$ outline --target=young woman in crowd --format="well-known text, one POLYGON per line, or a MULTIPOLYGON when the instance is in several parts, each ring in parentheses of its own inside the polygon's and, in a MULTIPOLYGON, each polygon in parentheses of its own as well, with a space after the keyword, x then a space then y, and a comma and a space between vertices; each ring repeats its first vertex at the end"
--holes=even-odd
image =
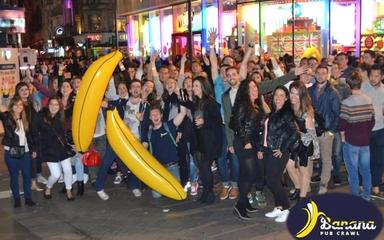
MULTIPOLYGON (((73 144, 71 128, 72 122, 72 116, 74 103, 76 95, 73 87, 70 80, 64 80, 61 84, 58 92, 53 91, 47 88, 41 84, 33 81, 33 85, 46 96, 50 98, 57 96, 59 97, 61 106, 62 106, 64 113, 64 122, 63 126, 65 131, 65 136, 69 144, 73 144)), ((82 154, 78 153, 74 156, 73 161, 76 172, 77 188, 77 195, 83 195, 84 191, 84 166, 81 160, 82 154)))
POLYGON ((248 79, 241 82, 236 97, 231 117, 230 126, 235 132, 234 144, 235 152, 238 156, 240 165, 239 190, 239 198, 234 208, 234 212, 241 220, 251 220, 247 213, 252 213, 257 211, 257 209, 253 208, 249 202, 247 195, 251 191, 252 185, 256 179, 264 179, 263 176, 255 176, 261 172, 256 170, 257 161, 262 161, 262 156, 261 152, 262 144, 262 140, 260 136, 260 132, 263 118, 264 118, 264 109, 257 82, 252 79, 248 79))
POLYGON ((272 193, 275 201, 275 207, 272 211, 265 214, 266 217, 275 218, 275 222, 285 222, 289 214, 289 204, 288 197, 282 185, 281 181, 285 167, 289 158, 290 152, 293 152, 294 145, 297 145, 297 141, 299 138, 299 133, 289 98, 289 91, 283 86, 279 86, 274 90, 273 94, 272 111, 265 122, 264 133, 264 140, 263 142, 264 150, 263 154, 265 166, 266 184, 272 193))
POLYGON ((205 203, 210 204, 214 202, 213 183, 213 175, 211 170, 211 166, 214 160, 218 157, 221 152, 222 124, 220 109, 214 98, 210 84, 206 78, 200 77, 196 77, 193 82, 194 105, 192 110, 194 119, 194 129, 196 133, 197 145, 195 151, 195 159, 198 164, 200 178, 201 178, 203 186, 203 192, 199 200, 200 203, 205 203))
POLYGON ((310 188, 310 178, 308 166, 308 161, 319 158, 319 147, 314 122, 314 112, 309 94, 304 83, 300 81, 295 81, 290 86, 290 99, 292 108, 294 112, 301 136, 298 149, 297 154, 292 154, 290 159, 288 162, 286 167, 290 177, 295 187, 295 191, 289 196, 291 200, 297 200, 305 198, 310 188))
POLYGON ((31 198, 31 157, 36 158, 36 152, 32 149, 34 148, 32 139, 30 133, 30 129, 23 101, 17 94, 15 97, 10 100, 8 111, 2 112, 0 114, 0 119, 4 129, 4 136, 2 142, 4 149, 4 157, 10 176, 10 185, 14 201, 14 208, 20 208, 21 204, 18 179, 20 170, 23 177, 23 184, 25 203, 28 206, 34 206, 35 204, 31 198))
MULTIPOLYGON (((36 114, 36 109, 34 103, 32 99, 30 90, 28 84, 24 82, 19 82, 16 86, 15 90, 16 96, 19 96, 22 100, 24 104, 24 108, 27 119, 27 120, 30 127, 34 118, 36 114)), ((42 169, 42 160, 39 155, 40 150, 39 148, 40 144, 38 144, 38 140, 37 140, 36 144, 37 150, 36 148, 37 155, 34 157, 32 157, 31 168, 31 174, 32 182, 31 180, 32 186, 32 190, 42 191, 37 184, 37 179, 39 179, 42 183, 46 184, 47 180, 41 175, 42 169)))
POLYGON ((47 200, 52 198, 51 190, 53 185, 59 180, 62 170, 64 174, 64 180, 66 191, 67 200, 73 200, 74 198, 71 191, 72 187, 72 176, 71 157, 68 153, 68 144, 65 135, 64 127, 65 119, 60 97, 53 96, 49 99, 48 106, 42 109, 37 115, 33 122, 33 133, 34 139, 39 138, 43 147, 41 153, 43 158, 47 163, 51 175, 49 176, 44 195, 47 200))

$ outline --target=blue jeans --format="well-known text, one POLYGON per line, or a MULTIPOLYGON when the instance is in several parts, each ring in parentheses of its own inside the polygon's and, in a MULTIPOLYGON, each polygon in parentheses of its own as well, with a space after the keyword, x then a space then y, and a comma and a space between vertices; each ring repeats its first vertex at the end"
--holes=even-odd
POLYGON ((371 152, 370 158, 371 164, 372 186, 375 187, 379 187, 382 181, 382 177, 384 166, 384 129, 381 129, 376 131, 372 131, 370 142, 370 154, 371 152))
POLYGON ((228 166, 228 162, 229 164, 231 172, 231 184, 233 187, 237 187, 239 178, 239 160, 237 156, 228 152, 228 145, 225 133, 225 128, 223 128, 223 147, 221 155, 218 160, 218 169, 224 186, 229 186, 228 166))
POLYGON ((334 134, 333 147, 332 163, 333 169, 332 174, 333 172, 333 177, 338 178, 340 178, 340 164, 342 161, 342 147, 341 136, 339 132, 338 132, 334 134))
POLYGON ((345 164, 348 172, 348 180, 350 185, 350 189, 353 195, 359 195, 359 173, 362 177, 363 189, 363 198, 370 199, 371 183, 370 160, 370 153, 369 146, 355 146, 346 142, 343 146, 343 151, 345 164))
POLYGON ((19 172, 21 171, 23 179, 23 187, 25 199, 31 199, 31 156, 29 153, 25 153, 23 157, 19 159, 11 158, 9 152, 10 151, 4 150, 4 157, 10 176, 10 185, 14 199, 20 199, 19 186, 19 172))
POLYGON ((191 153, 190 152, 190 143, 187 143, 188 151, 187 157, 187 161, 189 168, 189 181, 194 182, 196 182, 198 178, 198 169, 195 162, 193 157, 191 153))
POLYGON ((77 181, 81 182, 84 181, 84 166, 82 160, 82 154, 78 153, 76 153, 76 155, 72 157, 72 164, 74 165, 76 173, 76 177, 77 181))
MULTIPOLYGON (((104 156, 102 160, 102 163, 99 169, 96 181, 96 191, 100 191, 104 189, 106 177, 107 177, 108 170, 113 161, 114 160, 118 158, 117 156, 109 144, 108 144, 106 148, 106 151, 104 156)), ((128 183, 130 187, 134 189, 136 188, 140 188, 140 183, 136 176, 134 176, 131 172, 128 178, 128 183)))
MULTIPOLYGON (((180 182, 180 173, 179 166, 180 165, 176 164, 168 167, 167 168, 172 175, 180 182)), ((159 193, 153 190, 152 191, 152 197, 155 198, 159 198, 163 196, 159 193)))

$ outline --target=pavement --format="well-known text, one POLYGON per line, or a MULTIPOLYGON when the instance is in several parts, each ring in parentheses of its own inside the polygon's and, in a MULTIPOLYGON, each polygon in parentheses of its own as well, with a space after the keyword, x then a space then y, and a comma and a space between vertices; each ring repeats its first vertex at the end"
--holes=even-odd
MULTIPOLYGON (((215 203, 211 205, 200 205, 190 195, 186 201, 176 201, 165 198, 157 200, 152 199, 150 191, 146 190, 141 198, 135 198, 125 184, 113 185, 113 175, 108 176, 106 191, 111 197, 108 201, 101 201, 90 184, 87 184, 84 196, 78 197, 73 201, 67 201, 64 194, 60 193, 61 184, 56 184, 53 190, 53 198, 49 200, 44 199, 41 192, 33 192, 33 199, 37 202, 37 206, 31 208, 23 205, 20 209, 13 209, 13 204, 9 194, 9 184, 8 173, 1 159, 0 164, 0 240, 7 240, 19 239, 26 240, 44 239, 57 240, 116 239, 157 239, 161 240, 208 239, 228 240, 233 239, 248 239, 277 240, 293 239, 283 223, 277 223, 264 217, 264 213, 273 209, 273 200, 269 192, 267 192, 268 206, 253 215, 252 221, 244 222, 237 219, 232 212, 235 201, 227 199, 222 201, 217 198, 215 203)), ((349 192, 344 178, 344 185, 331 189, 330 192, 349 192)), ((384 213, 384 200, 373 200, 374 204, 384 213)), ((377 239, 384 239, 383 230, 377 239)), ((48 171, 44 167, 44 175, 48 177, 48 171)), ((315 192, 316 187, 312 185, 315 192)))

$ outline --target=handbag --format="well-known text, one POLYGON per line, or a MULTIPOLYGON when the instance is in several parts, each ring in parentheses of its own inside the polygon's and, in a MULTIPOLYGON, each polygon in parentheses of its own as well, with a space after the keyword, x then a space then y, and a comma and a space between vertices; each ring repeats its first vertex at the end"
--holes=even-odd
POLYGON ((10 146, 9 153, 11 158, 14 158, 19 159, 23 157, 25 153, 25 147, 23 146, 12 146, 11 148, 10 146))
POLYGON ((64 148, 66 157, 69 158, 74 157, 72 156, 76 155, 76 151, 73 150, 72 146, 67 143, 64 143, 56 132, 52 125, 50 125, 55 135, 59 141, 60 143, 64 148))
POLYGON ((89 151, 84 153, 82 157, 82 161, 84 166, 91 167, 96 167, 101 165, 101 160, 100 155, 95 149, 91 148, 89 151))

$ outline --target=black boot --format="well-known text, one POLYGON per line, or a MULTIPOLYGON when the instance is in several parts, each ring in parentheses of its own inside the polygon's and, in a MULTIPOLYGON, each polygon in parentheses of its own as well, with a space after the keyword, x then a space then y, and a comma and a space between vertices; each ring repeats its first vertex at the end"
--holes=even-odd
POLYGON ((214 203, 215 197, 215 196, 213 191, 209 191, 207 195, 206 201, 205 202, 206 204, 210 204, 214 203))
POLYGON ((254 213, 258 212, 258 209, 253 207, 249 202, 250 201, 246 201, 246 212, 249 213, 254 213))
POLYGON ((300 189, 294 189, 296 190, 292 193, 288 195, 290 196, 288 196, 290 200, 298 200, 299 198, 300 193, 300 189))
POLYGON ((84 193, 84 182, 82 181, 77 181, 77 194, 78 196, 82 196, 84 193))
POLYGON ((28 207, 32 207, 36 205, 36 203, 30 199, 25 199, 25 205, 30 206, 28 207))
POLYGON ((234 215, 238 217, 239 219, 247 221, 251 220, 251 216, 250 218, 247 213, 246 208, 242 206, 237 203, 234 208, 233 211, 234 215))
POLYGON ((205 190, 203 190, 202 194, 198 200, 196 201, 199 202, 201 204, 206 203, 208 195, 208 192, 205 190))
POLYGON ((14 201, 14 208, 20 208, 21 206, 21 202, 20 198, 15 198, 14 201))

